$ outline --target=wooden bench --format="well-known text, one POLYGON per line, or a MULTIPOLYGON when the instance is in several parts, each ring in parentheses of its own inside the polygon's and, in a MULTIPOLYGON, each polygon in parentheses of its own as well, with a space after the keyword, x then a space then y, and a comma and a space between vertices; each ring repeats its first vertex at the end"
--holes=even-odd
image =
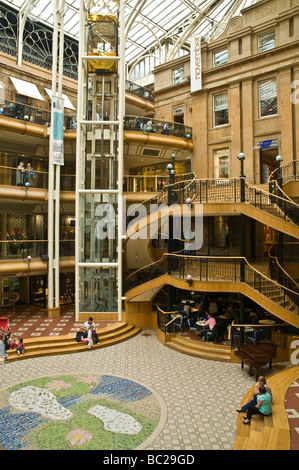
MULTIPOLYGON (((233 450, 290 450, 290 433, 289 422, 285 408, 285 395, 290 385, 299 378, 299 366, 295 367, 290 367, 279 372, 272 374, 267 378, 267 382, 271 388, 273 394, 272 413, 270 416, 253 415, 251 420, 251 424, 247 426, 243 424, 243 417, 245 413, 239 413, 237 420, 237 425, 236 438, 233 450)), ((255 386, 253 386, 244 397, 241 403, 242 406, 252 399, 255 386)))

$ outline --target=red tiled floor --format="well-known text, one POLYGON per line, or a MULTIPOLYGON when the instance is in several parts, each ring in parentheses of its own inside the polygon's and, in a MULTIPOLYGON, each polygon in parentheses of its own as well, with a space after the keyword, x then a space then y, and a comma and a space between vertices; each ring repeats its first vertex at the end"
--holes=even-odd
MULTIPOLYGON (((60 317, 52 319, 48 319, 47 309, 26 304, 21 304, 14 307, 2 309, 0 311, 0 316, 7 316, 9 320, 10 331, 15 334, 17 338, 21 337, 25 339, 37 337, 51 336, 66 335, 70 334, 75 336, 83 322, 75 322, 75 308, 74 304, 68 304, 61 307, 60 317)), ((97 328, 102 328, 114 322, 95 322, 97 328)))

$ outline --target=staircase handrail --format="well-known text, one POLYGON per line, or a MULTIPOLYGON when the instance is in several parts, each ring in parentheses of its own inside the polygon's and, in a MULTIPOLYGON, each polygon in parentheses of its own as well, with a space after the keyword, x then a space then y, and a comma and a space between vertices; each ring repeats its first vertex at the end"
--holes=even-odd
POLYGON ((271 251, 274 245, 273 243, 272 243, 268 250, 268 255, 270 259, 273 259, 278 267, 282 272, 290 281, 295 287, 299 289, 299 284, 295 281, 297 280, 293 279, 281 265, 278 259, 278 257, 271 254, 271 251))
MULTIPOLYGON (((147 268, 152 267, 152 271, 150 273, 147 271, 149 281, 153 272, 159 266, 169 257, 180 259, 203 260, 210 260, 221 261, 226 260, 232 262, 243 262, 251 272, 254 272, 264 280, 274 286, 281 291, 290 295, 295 296, 298 300, 299 305, 299 294, 291 289, 280 284, 259 271, 251 265, 245 257, 230 257, 204 256, 186 255, 182 255, 170 253, 164 253, 158 261, 151 263, 144 267, 140 268, 132 273, 125 279, 125 283, 133 276, 142 271, 145 271, 147 268)), ((244 282, 250 285, 250 283, 245 276, 244 282)), ((166 268, 164 274, 168 271, 166 268)), ((237 277, 241 279, 241 275, 237 277)), ((263 294, 260 289, 259 292, 263 294)))
MULTIPOLYGON (((186 183, 188 184, 188 188, 196 179, 196 177, 195 173, 191 172, 191 173, 194 177, 190 180, 185 180, 173 183, 174 184, 169 185, 165 185, 165 186, 162 191, 157 194, 157 195, 153 196, 150 198, 145 200, 139 204, 138 205, 135 209, 138 210, 138 207, 143 206, 149 207, 152 204, 158 204, 165 201, 166 199, 168 202, 168 186, 183 185, 186 183)), ((184 190, 185 186, 178 188, 178 192, 184 190)), ((129 212, 128 215, 130 215, 129 212)))
MULTIPOLYGON (((288 182, 291 179, 283 175, 284 172, 287 168, 292 167, 294 170, 294 166, 298 165, 298 169, 299 167, 299 160, 294 160, 287 162, 283 163, 280 165, 280 169, 282 173, 282 181, 284 185, 286 178, 288 182)), ((272 172, 269 176, 268 181, 269 183, 274 181, 278 179, 277 178, 278 168, 272 171, 272 172)), ((293 171, 293 175, 296 181, 297 174, 298 173, 293 171)))

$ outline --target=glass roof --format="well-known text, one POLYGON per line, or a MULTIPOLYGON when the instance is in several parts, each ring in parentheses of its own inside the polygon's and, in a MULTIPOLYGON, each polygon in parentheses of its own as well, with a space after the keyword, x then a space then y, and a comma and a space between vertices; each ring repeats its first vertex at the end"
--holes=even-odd
MULTIPOLYGON (((159 48, 166 41, 171 44, 188 49, 190 37, 197 32, 209 39, 222 32, 230 18, 239 14, 242 9, 260 0, 135 0, 125 0, 125 17, 128 30, 126 37, 126 59, 129 66, 141 57, 159 48)), ((53 25, 53 0, 2 0, 7 4, 20 10, 27 5, 28 16, 32 15, 49 25, 53 25)), ((65 0, 65 33, 73 37, 77 38, 79 34, 79 16, 80 0, 65 0)), ((91 4, 94 10, 98 10, 104 6, 111 6, 112 11, 115 10, 115 2, 108 0, 85 0, 85 2, 91 4)), ((164 60, 168 60, 165 55, 164 60)))

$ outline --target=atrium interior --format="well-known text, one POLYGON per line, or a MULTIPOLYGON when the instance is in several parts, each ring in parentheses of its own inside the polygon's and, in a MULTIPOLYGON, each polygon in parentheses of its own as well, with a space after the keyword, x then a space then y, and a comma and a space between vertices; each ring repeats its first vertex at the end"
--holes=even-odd
POLYGON ((299 402, 295 392, 299 384, 298 348, 299 342, 299 0, 151 0, 0 0, 0 323, 3 430, 18 420, 29 428, 28 433, 0 432, 0 449, 193 450, 213 449, 258 450, 299 450, 299 402), (253 396, 255 381, 264 374, 274 396, 272 416, 254 416, 249 427, 235 411, 253 396), (217 405, 215 411, 197 406, 190 418, 191 400, 210 391, 217 405), (92 317, 97 337, 81 329, 92 317), (20 355, 15 346, 22 337, 26 352, 20 355), (228 398, 232 379, 239 391, 228 398), (189 395, 183 407, 178 396, 189 395), (195 437, 190 440, 189 422, 195 437), (75 340, 79 331, 84 339, 75 340))

